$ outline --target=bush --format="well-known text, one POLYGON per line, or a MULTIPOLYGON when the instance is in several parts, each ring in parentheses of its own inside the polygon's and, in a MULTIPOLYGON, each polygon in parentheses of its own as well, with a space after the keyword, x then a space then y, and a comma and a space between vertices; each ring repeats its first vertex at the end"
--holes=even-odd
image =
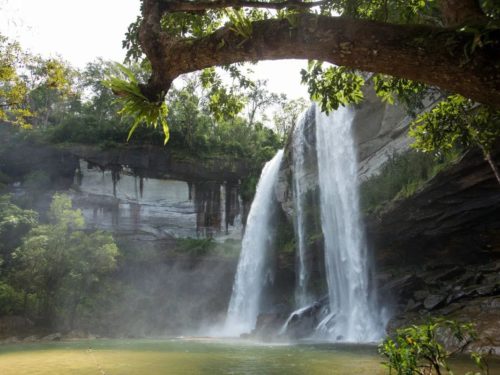
MULTIPOLYGON (((388 360, 382 363, 389 369, 390 375, 393 370, 399 375, 428 375, 435 374, 440 375, 444 373, 453 375, 447 362, 451 355, 464 350, 467 345, 476 337, 476 333, 472 324, 468 323, 459 323, 452 321, 441 319, 434 319, 428 323, 421 325, 415 325, 397 330, 394 338, 387 338, 379 347, 379 353, 388 360), (439 337, 444 334, 450 334, 456 341, 458 349, 454 352, 450 352, 445 349, 442 343, 439 342, 439 337)), ((472 358, 480 370, 479 375, 484 374, 488 374, 488 367, 482 356, 477 353, 473 353, 472 358)))

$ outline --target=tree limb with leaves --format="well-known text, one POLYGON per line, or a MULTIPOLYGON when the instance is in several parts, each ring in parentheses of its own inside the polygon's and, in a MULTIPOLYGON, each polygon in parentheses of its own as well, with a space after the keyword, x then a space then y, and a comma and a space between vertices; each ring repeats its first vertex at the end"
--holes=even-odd
POLYGON ((494 109, 500 108, 500 5, 486 0, 412 0, 405 2, 394 0, 327 0, 317 1, 285 0, 281 1, 235 0, 192 1, 188 0, 142 0, 141 16, 129 28, 124 45, 129 50, 128 58, 139 60, 145 57, 152 69, 148 81, 136 84, 142 95, 159 107, 176 78, 186 73, 220 66, 229 67, 245 62, 286 59, 291 58, 313 60, 303 77, 311 95, 322 103, 322 109, 327 111, 361 100, 364 78, 359 72, 372 72, 377 75, 379 84, 374 86, 385 100, 395 92, 409 91, 419 95, 431 86, 448 93, 456 93, 494 109), (324 67, 324 63, 334 64, 336 67, 324 67))

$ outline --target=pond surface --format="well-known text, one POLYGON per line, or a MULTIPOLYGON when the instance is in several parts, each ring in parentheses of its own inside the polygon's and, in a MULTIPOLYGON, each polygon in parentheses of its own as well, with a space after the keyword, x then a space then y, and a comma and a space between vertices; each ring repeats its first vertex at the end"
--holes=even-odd
MULTIPOLYGON (((102 340, 8 345, 0 346, 0 375, 94 374, 101 375, 122 374, 217 375, 221 374, 262 375, 300 375, 345 374, 370 375, 387 374, 374 347, 358 346, 343 346, 326 344, 280 345, 255 344, 241 341, 201 340, 102 340)), ((460 361, 455 364, 456 374, 463 374, 472 367, 465 368, 460 361)), ((495 368, 500 369, 500 363, 495 362, 495 368)))

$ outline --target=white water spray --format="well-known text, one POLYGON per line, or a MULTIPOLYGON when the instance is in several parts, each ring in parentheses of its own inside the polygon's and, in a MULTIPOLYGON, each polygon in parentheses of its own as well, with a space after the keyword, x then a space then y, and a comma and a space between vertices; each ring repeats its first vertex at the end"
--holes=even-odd
POLYGON ((271 234, 271 206, 274 188, 284 152, 280 150, 265 166, 261 174, 247 220, 246 229, 243 239, 241 255, 240 256, 225 324, 224 333, 233 336, 238 336, 243 333, 249 333, 255 328, 256 320, 259 312, 262 290, 265 284, 266 262, 269 246, 272 241, 271 234))
POLYGON ((376 341, 382 337, 382 329, 375 306, 371 302, 369 292, 367 250, 364 232, 360 219, 358 191, 357 166, 355 147, 351 132, 353 113, 350 109, 342 107, 329 116, 316 109, 316 132, 322 227, 325 243, 325 258, 330 310, 330 314, 320 323, 317 329, 333 341, 352 342, 369 342, 376 341))

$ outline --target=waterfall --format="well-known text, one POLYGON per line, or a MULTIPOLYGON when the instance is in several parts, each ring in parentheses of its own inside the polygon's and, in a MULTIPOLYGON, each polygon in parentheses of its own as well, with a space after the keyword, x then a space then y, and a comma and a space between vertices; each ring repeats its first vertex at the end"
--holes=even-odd
POLYGON ((316 132, 322 227, 325 243, 325 261, 329 300, 330 314, 318 325, 318 330, 334 341, 353 342, 368 342, 378 340, 383 334, 375 306, 371 303, 368 272, 367 247, 359 210, 356 149, 351 132, 353 113, 350 109, 342 107, 329 116, 316 109, 316 132))
POLYGON ((252 331, 255 327, 257 317, 260 308, 261 294, 266 281, 266 260, 268 260, 268 250, 272 241, 271 206, 274 188, 284 151, 280 150, 264 167, 261 174, 247 220, 245 233, 243 238, 242 247, 236 274, 224 329, 225 334, 235 336, 252 331))
POLYGON ((301 308, 312 302, 308 287, 310 274, 306 258, 306 220, 304 211, 305 205, 305 196, 307 185, 303 182, 306 176, 305 155, 305 151, 306 141, 304 128, 308 117, 306 112, 300 119, 296 126, 292 135, 292 140, 293 150, 292 154, 293 168, 293 197, 295 212, 295 229, 297 245, 296 268, 296 274, 295 303, 297 308, 301 308))

